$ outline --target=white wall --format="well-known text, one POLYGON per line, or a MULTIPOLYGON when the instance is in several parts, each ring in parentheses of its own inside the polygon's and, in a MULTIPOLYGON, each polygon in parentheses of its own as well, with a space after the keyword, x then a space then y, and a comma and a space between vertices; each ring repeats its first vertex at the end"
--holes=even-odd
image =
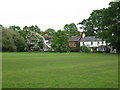
POLYGON ((45 40, 45 43, 50 49, 51 45, 50 43, 46 43, 50 40, 45 40))
MULTIPOLYGON (((84 42, 84 45, 88 47, 98 47, 102 45, 106 45, 106 42, 104 41, 99 41, 99 45, 97 40, 97 43, 95 40, 92 45, 91 42, 84 42), (103 42, 103 43, 102 44, 102 42, 103 42)), ((83 42, 80 42, 80 46, 83 46, 83 42)))

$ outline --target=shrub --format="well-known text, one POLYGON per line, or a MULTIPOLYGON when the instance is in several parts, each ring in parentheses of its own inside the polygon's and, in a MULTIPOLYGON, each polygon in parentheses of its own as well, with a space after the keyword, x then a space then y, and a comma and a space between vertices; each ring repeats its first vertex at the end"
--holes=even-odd
POLYGON ((93 53, 97 52, 97 47, 92 47, 92 52, 95 52, 93 53))
POLYGON ((90 52, 90 49, 86 46, 81 46, 81 51, 84 52, 90 52))

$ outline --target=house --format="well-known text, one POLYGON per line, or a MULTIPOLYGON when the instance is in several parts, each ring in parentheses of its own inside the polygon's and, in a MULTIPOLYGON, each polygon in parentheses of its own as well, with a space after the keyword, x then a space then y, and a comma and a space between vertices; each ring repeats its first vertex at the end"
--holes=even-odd
POLYGON ((79 53, 80 49, 80 43, 81 39, 86 35, 82 32, 80 32, 80 36, 75 36, 69 37, 69 46, 70 44, 71 48, 76 49, 78 49, 73 51, 78 51, 79 53))
POLYGON ((94 47, 96 47, 96 50, 99 51, 106 51, 107 47, 106 45, 107 45, 106 41, 101 40, 103 39, 97 38, 94 36, 86 36, 82 38, 81 37, 80 46, 84 46, 84 45, 90 48, 91 53, 92 52, 94 47))
POLYGON ((46 51, 48 51, 51 47, 51 43, 53 42, 49 41, 54 37, 47 34, 44 34, 43 36, 45 40, 46 41, 44 41, 47 47, 43 50, 46 51))
POLYGON ((77 45, 80 41, 80 37, 72 36, 74 37, 69 37, 69 45, 74 48, 78 46, 77 45))
MULTIPOLYGON (((81 51, 80 48, 82 46, 86 46, 91 49, 89 50, 92 52, 95 47, 96 49, 96 51, 102 51, 103 52, 107 50, 107 46, 108 42, 107 44, 106 41, 101 40, 103 39, 97 38, 94 36, 84 36, 86 35, 82 32, 80 32, 80 36, 75 36, 69 37, 68 35, 69 40, 69 44, 71 48, 71 51, 81 51)), ((52 45, 51 39, 54 37, 47 34, 46 34, 43 36, 45 40, 45 43, 47 47, 44 51, 49 51, 47 50, 51 49, 51 43, 52 45)))
POLYGON ((72 36, 73 37, 69 37, 69 44, 71 48, 71 51, 80 51, 80 37, 72 36))

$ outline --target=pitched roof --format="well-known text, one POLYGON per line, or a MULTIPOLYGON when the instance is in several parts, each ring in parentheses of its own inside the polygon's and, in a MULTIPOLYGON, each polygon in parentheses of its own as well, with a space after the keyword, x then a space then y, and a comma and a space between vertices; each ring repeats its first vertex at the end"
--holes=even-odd
POLYGON ((45 40, 53 39, 51 38, 54 36, 47 35, 42 36, 46 39, 45 40))
POLYGON ((81 42, 88 42, 91 41, 89 42, 98 41, 103 41, 101 40, 103 39, 97 38, 94 36, 87 36, 83 38, 82 37, 81 42))
POLYGON ((80 37, 69 37, 69 41, 79 41, 80 37))

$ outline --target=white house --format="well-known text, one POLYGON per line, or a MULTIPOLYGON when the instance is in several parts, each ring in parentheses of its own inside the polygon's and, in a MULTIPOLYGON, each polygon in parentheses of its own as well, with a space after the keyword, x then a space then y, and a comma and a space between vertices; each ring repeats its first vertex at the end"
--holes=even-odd
POLYGON ((93 51, 93 47, 96 47, 97 49, 97 51, 105 51, 107 47, 106 48, 107 43, 101 39, 99 38, 94 37, 96 36, 86 36, 82 38, 81 38, 80 42, 80 46, 83 46, 84 45, 90 48, 91 50, 92 51, 93 51))

